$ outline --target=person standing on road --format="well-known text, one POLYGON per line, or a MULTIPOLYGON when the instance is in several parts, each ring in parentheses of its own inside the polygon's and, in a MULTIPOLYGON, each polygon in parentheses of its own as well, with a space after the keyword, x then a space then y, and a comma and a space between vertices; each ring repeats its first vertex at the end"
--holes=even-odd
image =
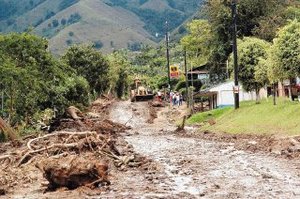
POLYGON ((176 94, 176 104, 179 108, 180 104, 180 96, 177 92, 176 94))
POLYGON ((161 91, 158 91, 157 93, 158 99, 161 103, 162 100, 162 96, 161 91))
POLYGON ((183 96, 180 92, 179 97, 179 105, 181 106, 183 103, 183 96))
POLYGON ((174 95, 173 91, 171 91, 169 96, 171 97, 169 99, 170 105, 173 101, 173 95, 174 95))
POLYGON ((176 99, 177 93, 176 93, 174 94, 173 95, 173 100, 172 98, 173 106, 177 105, 176 104, 176 99))

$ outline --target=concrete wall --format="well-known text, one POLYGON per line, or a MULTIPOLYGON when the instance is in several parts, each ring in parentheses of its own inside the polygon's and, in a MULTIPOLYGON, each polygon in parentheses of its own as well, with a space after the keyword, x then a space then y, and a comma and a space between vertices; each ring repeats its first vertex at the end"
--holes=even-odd
MULTIPOLYGON (((217 101, 217 106, 229 106, 234 105, 234 96, 233 91, 234 83, 233 81, 229 81, 222 84, 216 86, 210 89, 209 91, 214 91, 218 92, 217 101)), ((243 91, 242 86, 240 86, 240 90, 239 93, 240 97, 240 101, 243 101, 256 100, 256 96, 255 92, 247 92, 243 91)), ((263 88, 260 92, 260 98, 264 98, 267 96, 267 92, 263 88)))

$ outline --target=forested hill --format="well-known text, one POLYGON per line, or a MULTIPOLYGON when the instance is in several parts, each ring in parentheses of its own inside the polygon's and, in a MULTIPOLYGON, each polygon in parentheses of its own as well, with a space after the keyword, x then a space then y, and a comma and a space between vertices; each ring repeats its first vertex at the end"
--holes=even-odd
POLYGON ((154 44, 162 39, 165 29, 165 21, 167 18, 169 22, 169 28, 172 30, 181 26, 183 22, 195 14, 201 5, 202 0, 21 0, 0 0, 0 31, 5 33, 15 31, 22 32, 31 27, 37 34, 49 38, 51 50, 55 53, 60 53, 68 46, 75 43, 87 42, 94 43, 95 47, 107 52, 121 48, 128 48, 132 50, 137 50, 141 43, 154 44))

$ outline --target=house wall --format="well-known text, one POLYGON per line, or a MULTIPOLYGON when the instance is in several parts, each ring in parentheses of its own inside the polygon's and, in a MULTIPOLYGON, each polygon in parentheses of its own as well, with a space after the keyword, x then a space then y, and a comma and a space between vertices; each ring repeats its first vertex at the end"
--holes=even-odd
MULTIPOLYGON (((229 106, 234 105, 234 96, 233 91, 234 83, 233 81, 229 81, 229 82, 224 83, 214 87, 209 90, 210 91, 214 91, 218 92, 217 101, 217 106, 229 106)), ((240 87, 239 95, 240 97, 240 101, 244 101, 255 100, 256 98, 256 93, 254 92, 247 92, 243 91, 242 87, 240 87)), ((260 94, 260 98, 264 98, 267 96, 267 92, 265 89, 261 89, 260 94)))

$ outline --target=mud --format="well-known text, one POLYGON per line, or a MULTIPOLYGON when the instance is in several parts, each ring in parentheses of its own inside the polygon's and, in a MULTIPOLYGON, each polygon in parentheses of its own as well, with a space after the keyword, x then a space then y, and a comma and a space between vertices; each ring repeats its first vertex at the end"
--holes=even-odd
MULTIPOLYGON (((54 192, 46 192, 42 184, 44 184, 42 173, 31 164, 26 166, 21 170, 17 168, 12 168, 8 176, 3 169, 1 175, 5 176, 0 183, 0 199, 5 198, 89 198, 97 199, 102 198, 205 198, 221 199, 226 198, 300 198, 300 161, 297 155, 298 138, 282 138, 259 136, 239 136, 207 132, 199 133, 196 127, 185 127, 185 133, 175 133, 177 128, 174 121, 186 114, 184 110, 166 106, 154 109, 157 117, 152 117, 153 113, 147 102, 134 103, 122 101, 115 102, 110 110, 109 119, 113 122, 106 122, 107 129, 114 129, 123 128, 123 134, 118 132, 117 136, 123 138, 116 140, 115 146, 121 157, 126 157, 122 162, 131 161, 127 166, 121 165, 116 169, 113 162, 109 162, 108 176, 111 186, 100 186, 94 190, 87 187, 81 187, 74 190, 60 189, 54 192), (7 193, 1 188, 9 183, 9 187, 15 187, 14 194, 7 193), (114 121, 123 125, 114 126, 114 121), (153 123, 148 123, 149 119, 153 119, 153 123), (291 154, 285 156, 285 151, 291 154), (125 156, 130 153, 134 156, 125 156), (130 128, 124 129, 124 125, 130 128)), ((65 130, 72 128, 77 131, 82 124, 66 123, 65 130)), ((10 144, 3 144, 0 148, 0 153, 6 153, 10 151, 10 144)), ((87 122, 83 120, 84 126, 91 128, 87 122)), ((96 131, 101 131, 95 124, 96 131)), ((108 133, 116 135, 113 130, 108 133)), ((104 121, 102 117, 98 122, 104 121)), ((107 113, 109 108, 105 107, 107 113)))
MULTIPOLYGON (((180 111, 171 109, 168 107, 162 108, 153 124, 147 124, 146 104, 140 103, 131 104, 128 102, 119 102, 111 113, 111 119, 118 122, 125 122, 134 128, 127 133, 126 140, 133 146, 134 150, 154 160, 155 167, 154 171, 148 172, 139 172, 135 173, 135 180, 130 181, 131 186, 119 189, 119 192, 113 192, 104 196, 109 196, 123 198, 300 198, 300 163, 299 158, 294 158, 290 160, 275 155, 271 153, 263 147, 255 150, 247 150, 247 145, 238 145, 238 137, 230 139, 219 138, 217 134, 195 136, 196 129, 192 128, 186 128, 188 134, 174 134, 176 127, 172 122, 174 117, 167 115, 180 115, 180 111), (211 137, 204 140, 203 136, 211 137), (121 112, 124 114, 117 114, 121 112)), ((257 143, 247 140, 252 145, 257 143)), ((258 145, 267 143, 267 141, 256 144, 258 145)))

